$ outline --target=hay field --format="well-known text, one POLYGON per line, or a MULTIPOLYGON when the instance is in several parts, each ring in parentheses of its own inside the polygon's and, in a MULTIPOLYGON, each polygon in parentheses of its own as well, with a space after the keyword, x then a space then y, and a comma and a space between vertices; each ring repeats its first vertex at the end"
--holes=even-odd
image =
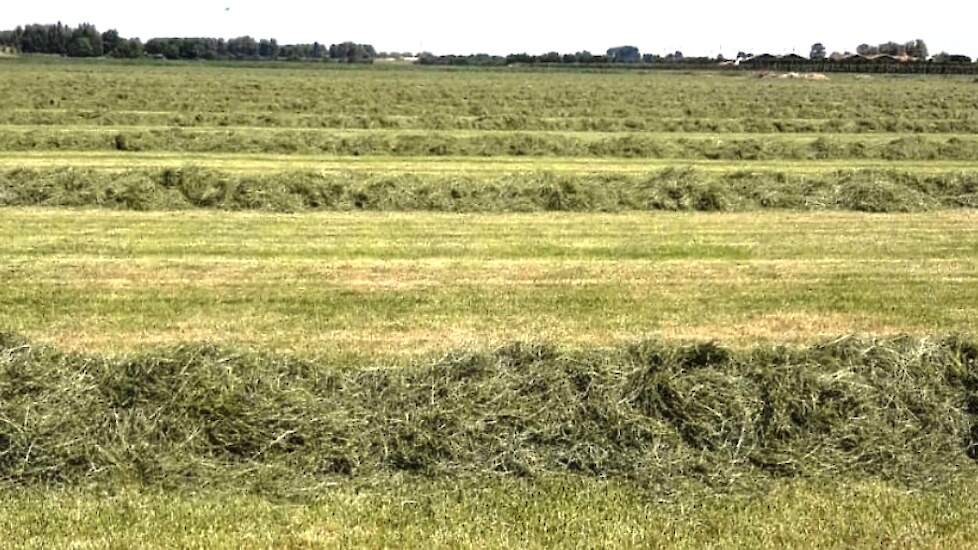
POLYGON ((271 351, 374 356, 441 354, 459 347, 491 347, 530 337, 579 346, 602 346, 648 338, 721 341, 739 347, 760 343, 807 343, 842 334, 974 334, 978 303, 978 213, 959 211, 909 215, 836 213, 700 214, 523 214, 347 213, 288 215, 213 212, 145 213, 32 209, 5 211, 0 231, 10 237, 1 243, 0 324, 39 341, 74 350, 105 353, 136 351, 188 341, 230 343, 271 351))
POLYGON ((975 540, 978 436, 978 104, 971 79, 836 76, 824 83, 714 75, 317 67, 292 64, 231 68, 203 64, 41 63, 21 59, 0 61, 0 385, 0 530, 25 547, 74 545, 347 547, 624 546, 961 546, 975 540))

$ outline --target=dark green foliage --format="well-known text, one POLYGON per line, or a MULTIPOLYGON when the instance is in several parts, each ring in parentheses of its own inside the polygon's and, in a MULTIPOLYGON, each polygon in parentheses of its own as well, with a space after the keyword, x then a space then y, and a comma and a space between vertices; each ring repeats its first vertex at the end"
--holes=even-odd
MULTIPOLYGON (((169 59, 258 59, 273 60, 283 57, 295 59, 321 59, 327 55, 338 61, 356 63, 370 62, 378 55, 372 45, 348 43, 333 46, 327 51, 320 43, 279 46, 275 39, 264 39, 257 41, 249 36, 227 40, 215 38, 152 38, 145 44, 145 53, 169 59)), ((0 31, 0 45, 12 46, 24 53, 58 54, 73 57, 99 57, 106 55, 121 58, 137 58, 143 55, 144 47, 138 38, 126 39, 113 29, 100 34, 92 24, 82 24, 73 29, 59 23, 55 25, 29 25, 11 30, 0 31)))
POLYGON ((456 352, 435 363, 399 368, 349 368, 207 346, 185 346, 119 359, 64 354, 8 335, 0 338, 0 477, 13 484, 58 483, 127 479, 149 484, 192 484, 253 483, 267 475, 297 481, 414 471, 432 476, 494 473, 522 477, 569 471, 604 477, 625 477, 656 486, 692 477, 718 486, 776 476, 835 476, 877 477, 915 485, 974 467, 978 368, 974 343, 953 339, 937 342, 900 338, 881 340, 846 338, 805 349, 763 348, 736 353, 712 344, 681 346, 649 342, 613 350, 562 351, 546 345, 518 344, 490 353, 456 352))
MULTIPOLYGON (((177 169, 146 169, 117 172, 83 169, 17 169, 0 172, 0 206, 92 206, 121 209, 154 210, 213 208, 230 210, 323 211, 363 210, 386 211, 509 212, 553 211, 604 212, 644 210, 653 211, 745 211, 762 209, 843 210, 870 212, 913 212, 949 208, 978 208, 978 174, 968 172, 925 175, 911 172, 864 170, 811 175, 771 172, 714 173, 692 169, 668 169, 641 174, 556 174, 543 172, 494 175, 376 175, 361 173, 326 173, 307 171, 247 175, 188 167, 177 169)), ((115 139, 117 149, 128 150, 133 144, 121 133, 115 139)))

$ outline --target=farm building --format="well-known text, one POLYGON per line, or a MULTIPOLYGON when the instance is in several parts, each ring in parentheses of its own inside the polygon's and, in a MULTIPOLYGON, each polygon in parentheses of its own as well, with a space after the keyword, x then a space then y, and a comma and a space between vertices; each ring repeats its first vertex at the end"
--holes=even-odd
POLYGON ((968 56, 964 55, 947 55, 943 57, 943 62, 950 63, 963 63, 968 64, 972 63, 972 59, 968 56))
POLYGON ((753 56, 747 58, 742 61, 742 64, 749 65, 765 65, 777 62, 779 59, 779 57, 771 54, 762 54, 753 56))
POLYGON ((809 61, 809 59, 799 55, 793 53, 782 56, 778 58, 780 62, 789 62, 787 63, 796 62, 805 62, 809 61))

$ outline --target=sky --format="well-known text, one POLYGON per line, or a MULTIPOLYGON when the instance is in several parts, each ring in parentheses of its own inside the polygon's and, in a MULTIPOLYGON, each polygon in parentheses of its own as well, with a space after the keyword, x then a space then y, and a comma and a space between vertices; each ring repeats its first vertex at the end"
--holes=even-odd
POLYGON ((276 38, 281 43, 353 41, 372 44, 380 51, 501 54, 590 51, 595 54, 620 45, 635 45, 645 53, 666 53, 679 50, 687 55, 734 56, 739 51, 754 53, 796 53, 807 56, 813 43, 823 42, 829 51, 854 51, 857 45, 924 38, 933 54, 941 51, 978 57, 978 33, 974 32, 978 3, 968 0, 937 0, 914 4, 840 1, 802 2, 787 0, 762 0, 738 2, 687 0, 664 2, 629 0, 610 2, 567 0, 495 0, 484 2, 437 0, 378 0, 337 2, 300 0, 173 0, 158 2, 126 0, 38 0, 14 2, 7 1, 0 12, 0 29, 27 23, 93 23, 101 30, 116 28, 126 37, 195 36, 276 38))

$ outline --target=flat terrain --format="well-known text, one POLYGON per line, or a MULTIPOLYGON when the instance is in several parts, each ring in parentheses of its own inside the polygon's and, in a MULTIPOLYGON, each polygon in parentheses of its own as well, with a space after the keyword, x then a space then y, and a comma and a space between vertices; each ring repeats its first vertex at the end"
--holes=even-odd
POLYGON ((418 548, 531 548, 576 547, 588 542, 607 547, 677 548, 730 547, 776 548, 875 547, 971 547, 978 536, 976 511, 972 503, 974 484, 962 485, 944 494, 914 494, 874 482, 842 487, 804 483, 774 487, 764 498, 743 499, 733 498, 682 505, 660 504, 625 485, 590 481, 572 483, 499 481, 489 484, 392 484, 386 488, 329 489, 320 503, 303 506, 232 494, 179 495, 122 489, 112 496, 81 491, 52 491, 43 497, 35 494, 0 496, 0 527, 14 547, 34 548, 54 546, 96 547, 119 546, 149 548, 230 548, 271 546, 297 548, 399 547, 418 548))
POLYGON ((757 546, 966 547, 978 538, 971 496, 975 490, 974 366, 969 345, 978 337, 978 84, 967 78, 832 75, 826 82, 755 78, 751 75, 331 67, 285 63, 236 68, 190 63, 55 62, 0 59, 0 327, 30 340, 0 336, 0 531, 18 546, 347 547, 757 546), (589 357, 647 339, 658 340, 677 370, 660 372, 652 354, 642 378, 611 359, 599 369, 574 358, 539 374, 530 343, 523 366, 506 370, 512 342, 544 342, 589 357), (764 378, 785 365, 750 362, 784 344, 815 350, 783 378, 764 378), (469 387, 468 354, 487 358, 494 386, 469 387), (864 335, 853 356, 821 357, 819 343, 864 335), (714 348, 681 344, 713 341, 746 357, 737 375, 714 348), (818 463, 809 475, 769 457, 790 451, 818 463), (596 382, 602 374, 641 389, 618 396, 596 382), (278 359, 253 359, 243 350, 312 362, 278 367, 278 359), (937 341, 950 342, 944 364, 932 359, 937 341), (873 340, 903 334, 921 344, 904 349, 898 340, 873 340), (84 356, 45 355, 45 344, 84 356), (628 474, 611 464, 653 464, 628 474), (634 435, 643 421, 661 430, 634 435), (380 455, 375 470, 354 468, 380 455), (934 466, 944 456, 953 476, 934 466))
POLYGON ((0 219, 0 233, 10 236, 0 243, 0 325, 62 347, 109 353, 191 341, 214 341, 309 354, 322 350, 366 355, 446 352, 457 346, 493 346, 529 336, 580 345, 605 345, 651 337, 721 341, 735 345, 784 342, 807 343, 846 333, 891 334, 974 333, 978 309, 978 215, 967 211, 910 215, 824 214, 605 215, 587 214, 513 215, 457 215, 424 213, 279 215, 211 212, 170 214, 28 209, 6 209, 0 219))
POLYGON ((117 172, 141 168, 180 168, 189 166, 224 171, 234 174, 285 173, 291 170, 313 170, 336 173, 360 172, 389 175, 414 174, 425 175, 464 174, 510 175, 531 172, 546 172, 576 174, 643 174, 658 169, 679 166, 712 172, 764 171, 815 174, 851 169, 893 169, 922 174, 938 174, 948 172, 978 171, 978 161, 960 160, 908 160, 902 161, 857 159, 814 161, 761 160, 751 161, 672 159, 609 159, 498 157, 381 157, 308 155, 302 154, 282 155, 228 153, 130 153, 124 154, 104 152, 2 152, 0 156, 0 168, 90 168, 117 172))

